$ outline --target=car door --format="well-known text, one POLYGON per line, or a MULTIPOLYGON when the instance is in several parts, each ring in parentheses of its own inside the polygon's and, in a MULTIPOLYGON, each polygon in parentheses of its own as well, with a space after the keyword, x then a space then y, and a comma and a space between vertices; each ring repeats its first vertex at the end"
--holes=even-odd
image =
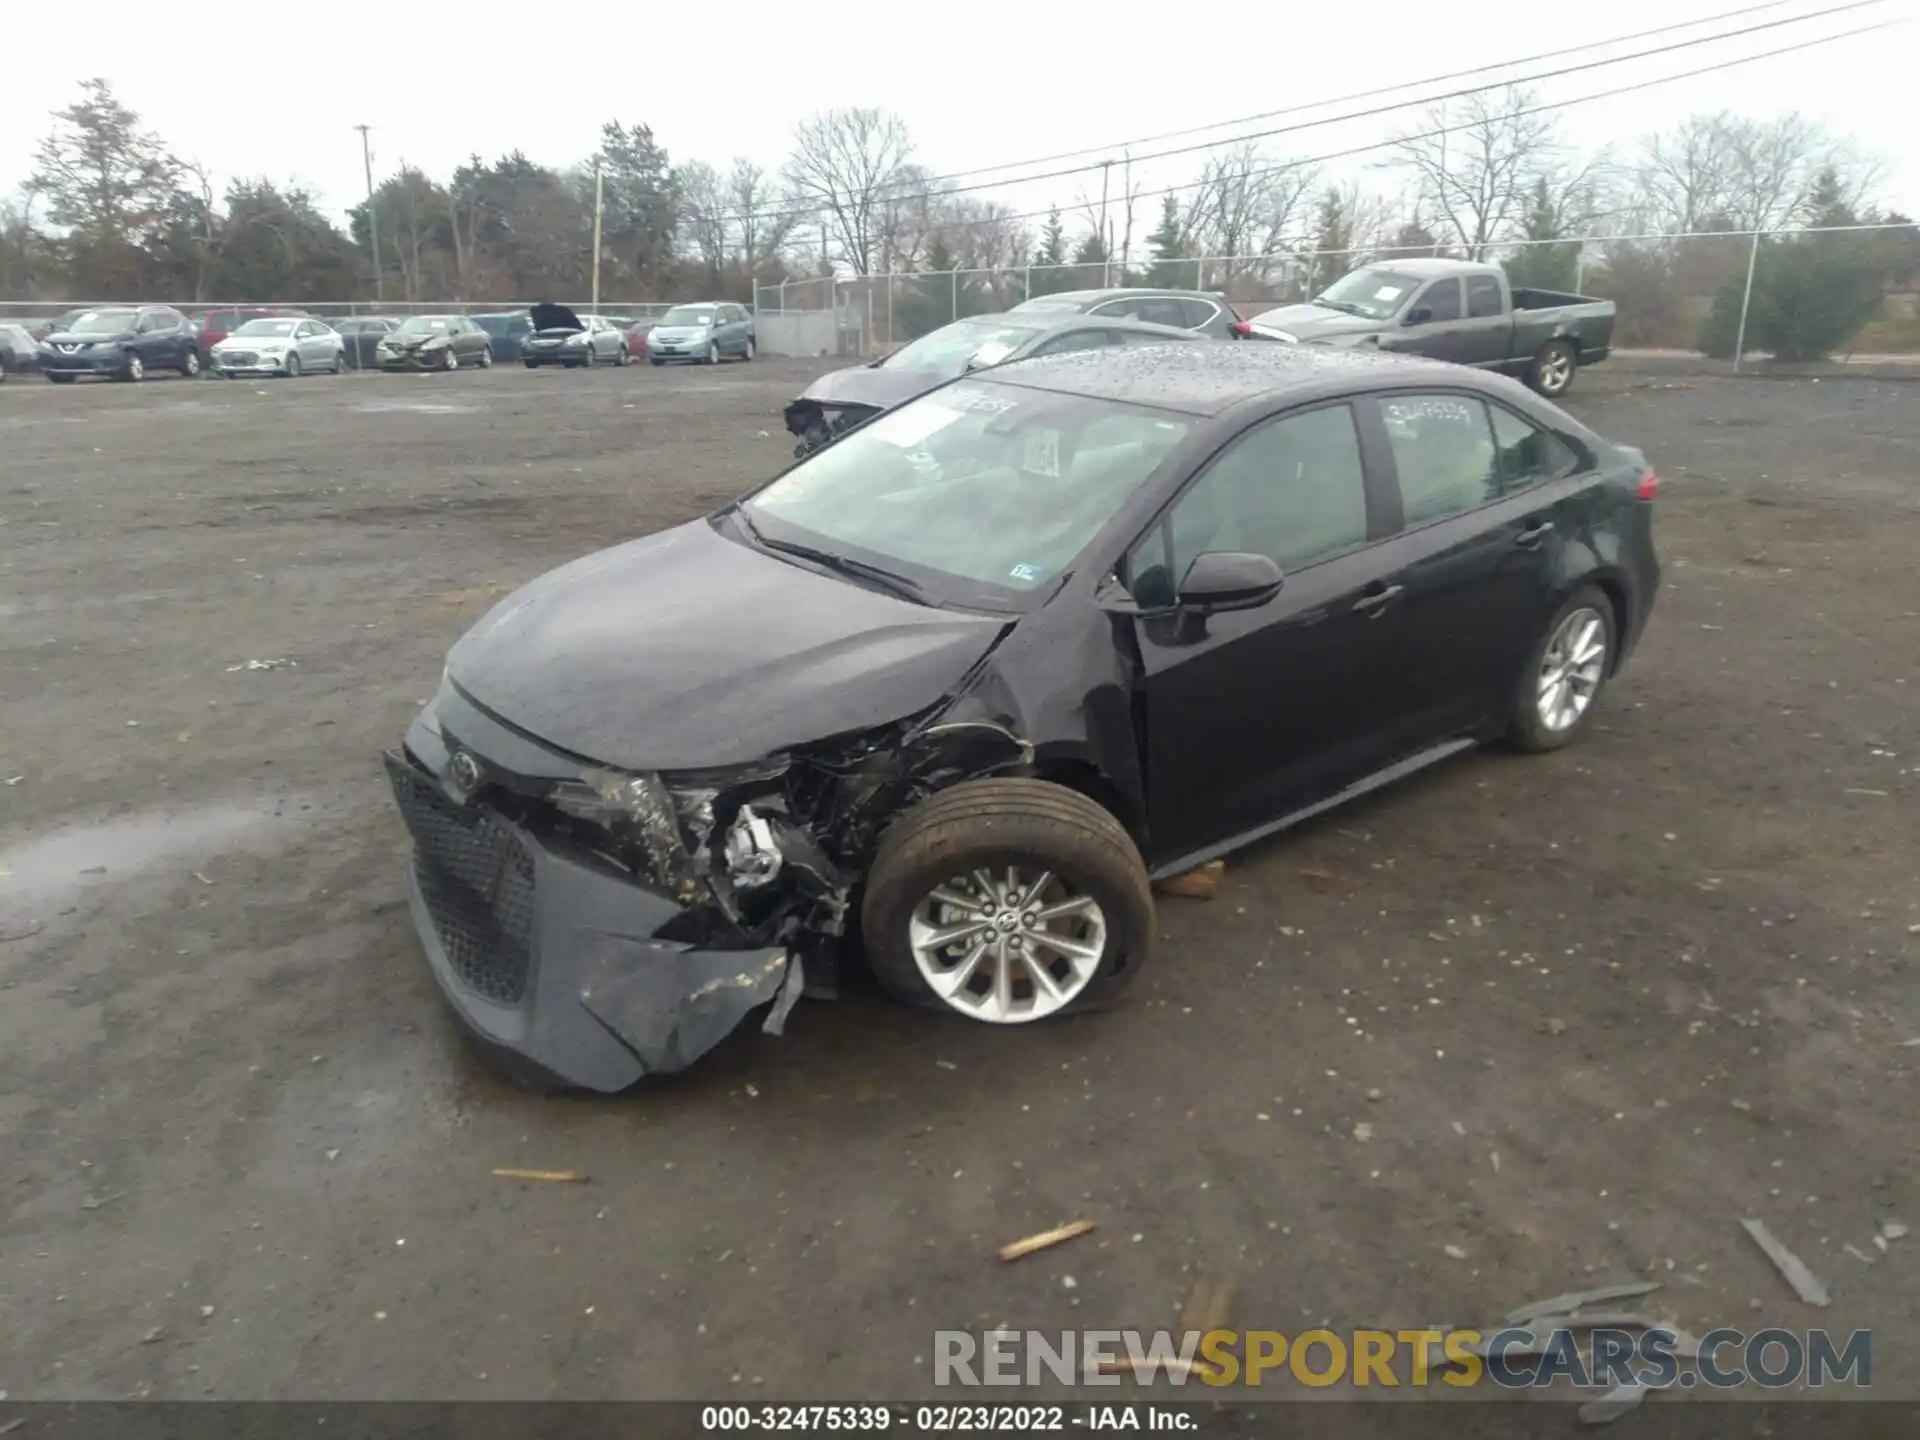
POLYGON ((1413 750, 1475 727, 1500 713, 1552 610, 1555 575, 1574 526, 1560 510, 1577 485, 1565 483, 1578 464, 1567 446, 1507 408, 1467 390, 1381 393, 1371 404, 1383 429, 1403 516, 1403 531, 1392 543, 1402 589, 1388 617, 1404 691, 1400 749, 1413 750))
POLYGON ((1463 363, 1486 367, 1500 364, 1508 358, 1512 337, 1512 320, 1505 291, 1498 276, 1490 273, 1465 276, 1465 314, 1462 338, 1463 363))
POLYGON ((1191 855, 1250 832, 1335 792, 1385 763, 1387 725, 1382 711, 1393 680, 1373 597, 1386 592, 1377 541, 1392 518, 1378 463, 1366 464, 1354 406, 1338 401, 1268 418, 1244 431, 1220 451, 1127 554, 1121 574, 1143 612, 1133 620, 1141 660, 1150 825, 1155 855, 1162 861, 1191 855), (1257 552, 1273 558, 1285 578, 1278 594, 1259 608, 1197 616, 1174 605, 1178 578, 1205 551, 1257 552))
POLYGON ((139 313, 136 323, 134 348, 148 370, 178 364, 172 338, 168 335, 164 311, 147 310, 139 313))
POLYGON ((321 327, 315 322, 303 321, 296 325, 295 342, 303 369, 323 369, 328 367, 332 360, 330 348, 324 347, 321 337, 321 327))
POLYGON ((1466 363, 1467 347, 1464 336, 1463 301, 1460 276, 1449 276, 1430 282, 1405 309, 1400 325, 1381 340, 1382 348, 1416 354, 1455 363, 1466 363))
POLYGON ((730 353, 741 356, 746 353, 748 329, 744 309, 738 305, 728 305, 723 308, 726 319, 727 340, 726 347, 730 353))
POLYGON ((457 328, 455 339, 458 354, 463 364, 480 364, 482 351, 490 351, 491 345, 490 338, 475 322, 461 317, 455 321, 457 328))

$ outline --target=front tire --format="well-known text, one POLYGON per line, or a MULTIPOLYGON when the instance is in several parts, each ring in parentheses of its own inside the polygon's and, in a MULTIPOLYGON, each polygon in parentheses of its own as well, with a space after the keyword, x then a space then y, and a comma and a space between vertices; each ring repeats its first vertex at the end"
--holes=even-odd
POLYGON ((861 919, 870 963, 882 987, 908 1003, 941 1008, 986 1023, 1015 1024, 1104 1005, 1114 999, 1146 961, 1155 928, 1150 882, 1138 850, 1119 821, 1095 802, 1066 787, 1033 779, 990 779, 959 783, 914 805, 886 832, 869 874, 861 919))
POLYGON ((1558 610, 1532 654, 1513 698, 1508 733, 1512 744, 1522 752, 1541 753, 1565 747, 1582 736, 1592 722, 1600 692, 1613 672, 1619 623, 1609 596, 1590 585, 1569 598, 1558 610))
POLYGON ((450 344, 445 351, 442 366, 443 371, 452 372, 459 368, 458 357, 450 344))
POLYGON ((49 382, 59 384, 70 384, 74 380, 74 375, 52 372, 45 372, 45 377, 49 382))
POLYGON ((1553 340, 1543 346, 1536 356, 1528 373, 1528 385, 1544 397, 1556 399, 1566 393, 1571 388, 1578 365, 1578 355, 1573 345, 1566 340, 1553 340))
POLYGON ((295 353, 290 352, 287 356, 284 369, 286 378, 293 379, 299 378, 302 372, 302 368, 299 356, 295 353))
POLYGON ((716 366, 721 363, 720 349, 717 341, 712 341, 709 346, 705 359, 706 364, 716 366))
POLYGON ((145 375, 144 361, 136 352, 129 352, 119 378, 130 383, 137 383, 143 380, 145 375))

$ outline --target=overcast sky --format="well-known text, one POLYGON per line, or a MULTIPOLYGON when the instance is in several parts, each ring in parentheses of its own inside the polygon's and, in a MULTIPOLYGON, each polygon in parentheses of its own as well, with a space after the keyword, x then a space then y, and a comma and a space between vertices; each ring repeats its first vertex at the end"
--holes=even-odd
MULTIPOLYGON (((1230 0, 1197 5, 1017 7, 1003 19, 969 18, 933 7, 677 6, 416 5, 340 0, 323 5, 175 11, 117 0, 46 6, 12 0, 5 25, 10 50, 7 120, 0 132, 0 193, 31 173, 35 144, 84 77, 103 76, 178 155, 205 163, 221 182, 238 175, 298 181, 336 212, 365 194, 357 123, 373 125, 376 170, 410 161, 442 179, 470 153, 492 158, 517 148, 540 162, 567 166, 591 152, 602 119, 648 123, 673 160, 750 158, 777 167, 797 119, 831 105, 883 105, 906 119, 920 161, 940 175, 1095 147, 1114 154, 1133 141, 1750 8, 1738 18, 1523 67, 1526 74, 1822 10, 1837 0, 1742 8, 1738 0, 1621 0, 1601 6, 1547 6, 1502 0, 1462 8, 1294 7, 1230 0)), ((1899 27, 1567 108, 1562 131, 1577 146, 1619 145, 1694 112, 1724 108, 1761 116, 1796 108, 1885 156, 1884 199, 1911 214, 1920 209, 1920 125, 1914 122, 1915 0, 1879 0, 1841 14, 1539 82, 1543 100, 1573 99, 1890 19, 1899 27)), ((1313 156, 1370 143, 1414 122, 1413 112, 1312 127, 1262 142, 1276 158, 1313 156)), ((1001 186, 992 196, 1029 212, 1099 194, 1099 174, 1001 186)), ((1134 180, 1161 187, 1191 178, 1201 155, 1135 165, 1134 180)), ((1339 105, 1239 127, 1252 130, 1342 113, 1339 105)), ((1212 133, 1133 147, 1137 152, 1217 137, 1212 133)), ((1379 157, 1340 160, 1348 172, 1379 157)))

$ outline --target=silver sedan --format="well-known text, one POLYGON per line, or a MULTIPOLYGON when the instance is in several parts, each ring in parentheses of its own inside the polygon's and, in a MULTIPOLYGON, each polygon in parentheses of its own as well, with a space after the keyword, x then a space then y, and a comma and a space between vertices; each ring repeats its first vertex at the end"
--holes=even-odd
POLYGON ((306 371, 338 373, 345 367, 345 339, 322 321, 296 317, 272 317, 249 320, 214 346, 210 353, 211 370, 216 376, 265 375, 297 376, 306 371))

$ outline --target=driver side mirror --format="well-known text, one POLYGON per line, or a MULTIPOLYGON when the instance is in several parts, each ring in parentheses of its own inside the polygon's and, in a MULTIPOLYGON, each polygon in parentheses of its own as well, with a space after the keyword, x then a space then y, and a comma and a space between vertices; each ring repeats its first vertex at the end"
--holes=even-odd
POLYGON ((1214 613, 1259 608, 1279 593, 1285 581, 1282 572, 1272 558, 1259 553, 1215 551, 1197 555, 1178 586, 1177 599, 1181 608, 1214 613))
POLYGON ((1432 318, 1432 311, 1430 307, 1424 306, 1416 306, 1408 312, 1404 324, 1408 326, 1413 326, 1428 323, 1432 318))

